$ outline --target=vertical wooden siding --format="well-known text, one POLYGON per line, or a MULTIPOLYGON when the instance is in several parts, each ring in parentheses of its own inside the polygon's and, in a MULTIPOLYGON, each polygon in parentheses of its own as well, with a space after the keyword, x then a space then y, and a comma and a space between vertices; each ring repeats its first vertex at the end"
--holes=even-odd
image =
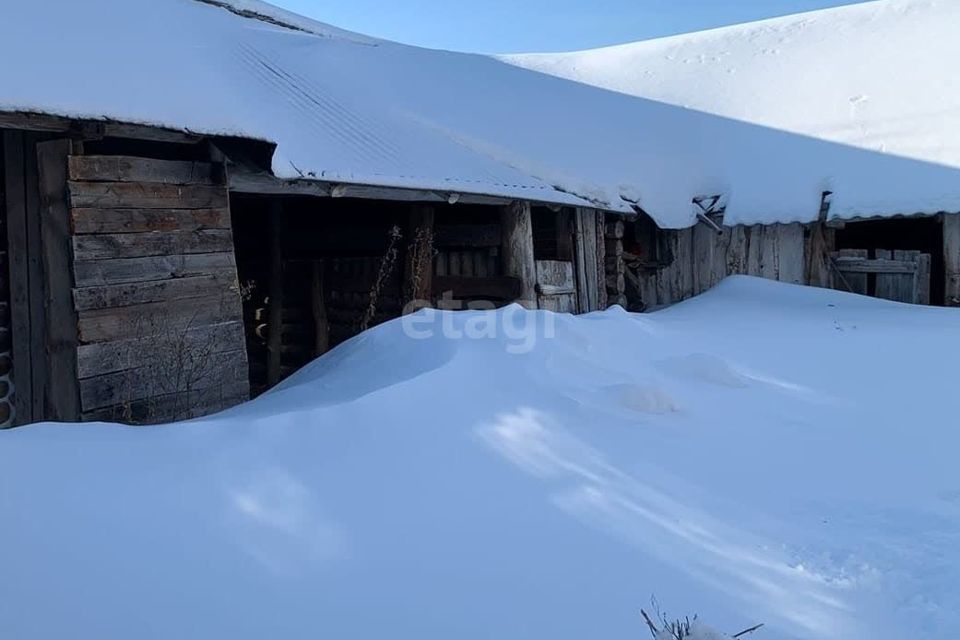
POLYGON ((247 358, 225 174, 221 165, 197 162, 169 161, 113 156, 73 156, 69 158, 69 183, 74 281, 73 295, 78 323, 77 367, 83 418, 151 422, 182 419, 210 413, 245 400, 249 395, 247 358))
POLYGON ((668 232, 673 261, 663 268, 639 273, 638 283, 643 304, 649 309, 676 303, 708 290, 729 275, 751 275, 800 285, 807 281, 808 262, 807 241, 804 225, 788 224, 725 227, 723 236, 702 223, 691 228, 668 232))

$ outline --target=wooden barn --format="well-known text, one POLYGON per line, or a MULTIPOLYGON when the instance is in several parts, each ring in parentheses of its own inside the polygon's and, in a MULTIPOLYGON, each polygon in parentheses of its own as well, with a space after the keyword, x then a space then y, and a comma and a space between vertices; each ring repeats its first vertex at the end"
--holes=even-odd
POLYGON ((694 227, 678 230, 661 230, 645 216, 623 225, 623 243, 610 248, 622 257, 610 279, 626 289, 627 306, 634 310, 649 310, 673 304, 704 292, 729 275, 749 275, 791 283, 829 288, 906 303, 945 306, 960 306, 960 214, 948 212, 852 220, 821 220, 811 223, 765 224, 724 226, 722 211, 704 215, 704 221, 694 227))
POLYGON ((18 2, 13 19, 0 22, 0 57, 21 62, 0 67, 0 425, 87 420, 156 423, 209 414, 264 392, 314 358, 365 329, 426 305, 452 308, 501 306, 516 301, 528 307, 581 314, 618 304, 636 311, 658 308, 703 292, 728 274, 747 274, 919 303, 960 305, 960 217, 960 183, 955 167, 865 150, 597 88, 523 68, 522 61, 422 49, 368 38, 286 13, 254 0, 97 0, 84 3, 18 2), (34 39, 41 32, 58 46, 36 50, 34 39), (715 150, 740 146, 751 152, 726 158, 715 150), (889 219, 887 213, 926 212, 919 217, 889 219))
POLYGON ((605 308, 603 214, 594 209, 465 194, 454 197, 416 190, 279 180, 249 161, 263 151, 257 142, 206 137, 156 128, 7 113, 1 114, 3 187, 0 207, 5 275, 2 302, 2 417, 9 425, 44 420, 168 421, 201 415, 237 404, 266 389, 327 350, 369 327, 416 308, 417 302, 459 308, 520 302, 530 307, 575 312, 605 308))

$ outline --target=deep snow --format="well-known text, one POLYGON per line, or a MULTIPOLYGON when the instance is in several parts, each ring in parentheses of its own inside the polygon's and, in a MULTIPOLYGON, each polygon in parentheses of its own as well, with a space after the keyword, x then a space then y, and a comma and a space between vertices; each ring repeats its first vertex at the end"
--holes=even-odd
MULTIPOLYGON (((261 399, 212 418, 161 428, 43 425, 0 433, 0 637, 9 638, 535 638, 639 638, 648 632, 637 612, 655 596, 670 615, 693 615, 729 633, 765 621, 756 639, 871 640, 960 637, 960 474, 957 470, 956 362, 960 361, 960 324, 955 310, 907 306, 840 293, 739 277, 694 300, 651 315, 631 315, 618 309, 577 317, 507 309, 496 314, 497 338, 409 338, 410 319, 377 327, 336 349, 261 399)), ((485 334, 488 315, 424 311, 415 320, 418 333, 443 317, 450 329, 485 334)))
POLYGON ((696 224, 695 196, 724 196, 727 223, 816 221, 824 190, 834 191, 833 215, 845 217, 960 210, 960 138, 956 137, 960 89, 952 61, 960 57, 960 42, 953 35, 958 3, 946 0, 886 0, 868 5, 852 28, 840 10, 816 21, 815 28, 797 28, 768 37, 761 26, 709 37, 708 52, 722 52, 722 69, 738 72, 710 80, 711 66, 696 55, 699 39, 680 47, 702 75, 679 74, 669 56, 640 57, 636 64, 609 56, 616 74, 623 63, 652 74, 652 85, 705 97, 673 104, 642 84, 633 96, 525 69, 492 57, 417 48, 368 38, 284 12, 257 0, 226 0, 236 8, 267 14, 298 27, 294 31, 193 0, 11 0, 0 7, 0 72, 0 111, 23 110, 77 117, 153 124, 204 133, 242 136, 274 142, 273 172, 282 178, 403 187, 450 193, 473 193, 633 212, 635 203, 667 229, 696 224), (787 126, 806 116, 816 131, 838 124, 817 115, 837 111, 836 92, 848 99, 863 94, 863 100, 842 103, 841 108, 878 116, 867 121, 871 134, 860 148, 849 143, 857 136, 817 137, 787 126), (752 41, 773 39, 790 60, 790 66, 757 64, 752 41), (790 115, 772 123, 710 106, 730 104, 790 115))

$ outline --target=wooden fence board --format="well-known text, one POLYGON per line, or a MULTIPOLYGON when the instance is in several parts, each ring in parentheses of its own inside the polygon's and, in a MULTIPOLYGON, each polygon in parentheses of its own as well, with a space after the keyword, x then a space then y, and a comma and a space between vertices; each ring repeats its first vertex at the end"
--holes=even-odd
POLYGON ((73 236, 74 253, 77 261, 189 254, 218 253, 233 251, 232 231, 228 229, 210 229, 210 230, 115 234, 73 236))
POLYGON ((228 206, 228 198, 226 190, 222 187, 214 185, 174 185, 154 183, 106 182, 92 182, 70 181, 71 205, 77 208, 87 208, 196 209, 223 208, 228 206))
POLYGON ((3 131, 3 138, 7 230, 9 254, 8 260, 10 289, 13 372, 16 400, 16 424, 25 424, 33 421, 32 390, 32 361, 30 347, 32 340, 32 327, 30 313, 30 289, 28 254, 27 217, 24 170, 24 138, 22 133, 17 131, 3 131))
POLYGON ((106 342, 122 339, 139 338, 181 330, 186 327, 228 322, 242 317, 239 299, 236 295, 225 294, 181 299, 174 305, 164 302, 133 305, 128 307, 79 311, 79 337, 81 343, 106 342))
POLYGON ((139 182, 169 184, 174 185, 209 184, 219 179, 219 167, 209 162, 177 161, 170 161, 124 156, 92 156, 72 156, 69 160, 70 179, 74 181, 117 182, 139 182))
POLYGON ((233 251, 217 253, 155 256, 140 258, 109 259, 79 262, 75 263, 75 282, 78 287, 88 287, 196 276, 211 274, 236 274, 236 263, 233 251))
POLYGON ((230 213, 228 208, 204 209, 116 209, 74 208, 71 213, 73 232, 78 235, 91 234, 112 234, 169 231, 191 231, 211 229, 231 229, 230 213))
POLYGON ((71 299, 72 283, 72 262, 68 204, 67 199, 67 162, 71 149, 71 141, 64 139, 37 143, 37 154, 42 252, 44 279, 44 308, 47 320, 46 325, 45 346, 48 370, 44 381, 46 401, 44 419, 71 422, 79 420, 81 412, 76 374, 77 318, 71 299))
MULTIPOLYGON (((137 368, 145 362, 162 357, 164 354, 159 352, 168 347, 169 340, 164 339, 158 340, 153 336, 148 337, 119 340, 81 345, 78 349, 78 374, 81 379, 137 368)), ((208 345, 211 353, 220 353, 234 350, 244 341, 244 324, 238 320, 218 324, 206 325, 186 329, 181 333, 182 338, 192 343, 208 345)))
POLYGON ((180 364, 176 362, 160 362, 135 369, 106 374, 80 380, 80 391, 83 407, 86 412, 153 397, 215 388, 221 385, 245 380, 247 373, 246 351, 236 350, 228 352, 207 354, 196 370, 181 371, 182 375, 192 378, 188 383, 169 377, 177 374, 180 364))
POLYGON ((145 282, 89 287, 75 289, 73 293, 75 307, 79 311, 97 309, 127 307, 133 305, 155 302, 168 301, 174 304, 183 297, 225 294, 235 285, 232 273, 226 272, 220 275, 208 275, 145 282))

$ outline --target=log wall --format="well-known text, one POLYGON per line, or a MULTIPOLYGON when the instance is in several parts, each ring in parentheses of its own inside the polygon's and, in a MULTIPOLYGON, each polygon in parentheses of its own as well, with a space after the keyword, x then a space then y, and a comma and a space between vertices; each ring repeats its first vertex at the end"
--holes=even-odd
POLYGON ((81 418, 144 423, 162 422, 206 415, 249 398, 247 358, 225 174, 222 165, 202 162, 166 161, 130 157, 73 155, 67 159, 70 233, 68 255, 72 254, 72 291, 77 323, 76 369, 78 374, 81 418))

